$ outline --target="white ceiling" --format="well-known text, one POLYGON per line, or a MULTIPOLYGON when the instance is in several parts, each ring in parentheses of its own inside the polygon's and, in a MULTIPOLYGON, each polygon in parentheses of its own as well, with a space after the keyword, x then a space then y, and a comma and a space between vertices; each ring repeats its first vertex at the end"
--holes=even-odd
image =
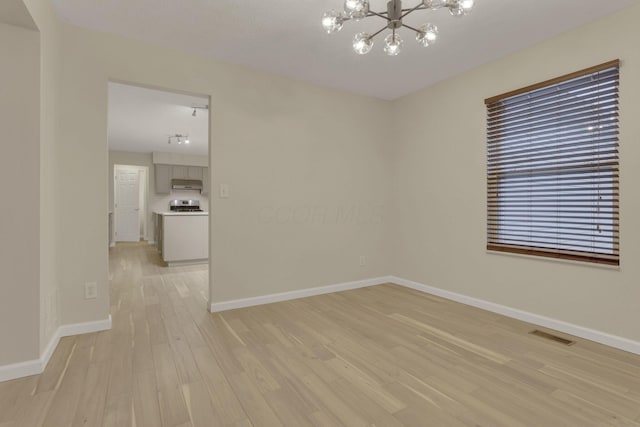
MULTIPOLYGON (((360 31, 374 32, 384 25, 380 18, 371 18, 358 22, 347 22, 340 34, 326 35, 319 24, 323 11, 342 8, 343 0, 191 0, 169 1, 147 0, 52 0, 62 17, 79 26, 155 43, 327 86, 386 99, 394 99, 518 50, 635 3, 639 0, 476 0, 476 7, 471 15, 461 18, 452 18, 446 10, 415 12, 407 18, 407 24, 417 26, 430 20, 440 28, 440 39, 437 45, 425 49, 416 44, 410 31, 402 30, 406 48, 398 57, 388 57, 382 51, 382 38, 377 38, 372 52, 364 56, 355 55, 351 48, 351 38, 360 31)), ((377 11, 386 10, 386 0, 370 0, 371 9, 377 11)), ((403 6, 408 7, 418 4, 420 0, 405 0, 403 6)))
POLYGON ((114 150, 149 153, 154 151, 198 155, 206 155, 208 151, 208 110, 198 109, 195 117, 192 116, 194 106, 207 106, 209 99, 115 83, 109 83, 108 135, 109 149, 114 150), (191 143, 178 145, 175 139, 168 145, 168 137, 175 134, 188 135, 191 143))

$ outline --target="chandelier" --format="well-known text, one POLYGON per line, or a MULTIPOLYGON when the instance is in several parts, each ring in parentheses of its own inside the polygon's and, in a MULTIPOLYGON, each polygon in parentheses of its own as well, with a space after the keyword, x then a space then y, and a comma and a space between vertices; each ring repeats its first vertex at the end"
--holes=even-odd
POLYGON ((416 32, 416 40, 419 45, 427 47, 435 43, 438 38, 438 29, 436 25, 428 23, 418 28, 411 27, 402 21, 406 16, 417 10, 436 10, 442 8, 448 8, 451 16, 460 17, 468 14, 474 6, 474 0, 422 0, 413 8, 403 8, 401 0, 388 0, 386 12, 375 12, 369 9, 369 0, 344 0, 344 12, 338 12, 334 10, 324 13, 322 20, 322 25, 325 31, 329 34, 335 33, 341 30, 345 22, 351 20, 357 21, 374 16, 386 20, 386 25, 378 31, 372 34, 361 32, 355 35, 353 42, 353 50, 358 54, 364 55, 370 52, 374 43, 373 39, 387 28, 392 31, 384 39, 385 46, 384 51, 390 56, 395 56, 399 54, 404 43, 397 30, 403 27, 416 32))

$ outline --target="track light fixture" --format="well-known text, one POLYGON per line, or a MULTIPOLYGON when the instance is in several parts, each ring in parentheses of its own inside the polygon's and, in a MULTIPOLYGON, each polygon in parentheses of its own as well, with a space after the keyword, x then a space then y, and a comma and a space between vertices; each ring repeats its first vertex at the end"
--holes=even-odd
POLYGON ((178 145, 186 144, 190 144, 189 135, 176 134, 174 135, 170 135, 168 138, 168 144, 172 144, 173 140, 174 139, 175 139, 178 145))
POLYGON ((194 105, 190 108, 193 108, 192 116, 195 117, 197 116, 197 110, 208 110, 208 105, 201 106, 195 105, 194 105))

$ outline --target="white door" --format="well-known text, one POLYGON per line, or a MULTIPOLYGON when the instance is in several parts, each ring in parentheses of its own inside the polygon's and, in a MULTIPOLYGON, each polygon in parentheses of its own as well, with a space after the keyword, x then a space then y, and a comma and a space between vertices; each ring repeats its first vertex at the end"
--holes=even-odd
POLYGON ((116 170, 115 181, 116 179, 116 199, 115 203, 116 223, 116 241, 121 242, 136 242, 140 240, 140 184, 139 169, 119 166, 116 170))

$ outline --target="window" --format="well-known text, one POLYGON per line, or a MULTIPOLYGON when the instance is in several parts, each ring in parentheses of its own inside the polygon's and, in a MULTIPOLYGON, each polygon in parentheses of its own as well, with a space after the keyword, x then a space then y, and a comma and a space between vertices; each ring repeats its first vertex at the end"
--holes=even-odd
POLYGON ((619 60, 608 63, 492 98, 486 100, 488 118, 487 129, 487 249, 491 250, 576 260, 615 265, 619 265, 619 184, 618 161, 618 104, 619 60))

